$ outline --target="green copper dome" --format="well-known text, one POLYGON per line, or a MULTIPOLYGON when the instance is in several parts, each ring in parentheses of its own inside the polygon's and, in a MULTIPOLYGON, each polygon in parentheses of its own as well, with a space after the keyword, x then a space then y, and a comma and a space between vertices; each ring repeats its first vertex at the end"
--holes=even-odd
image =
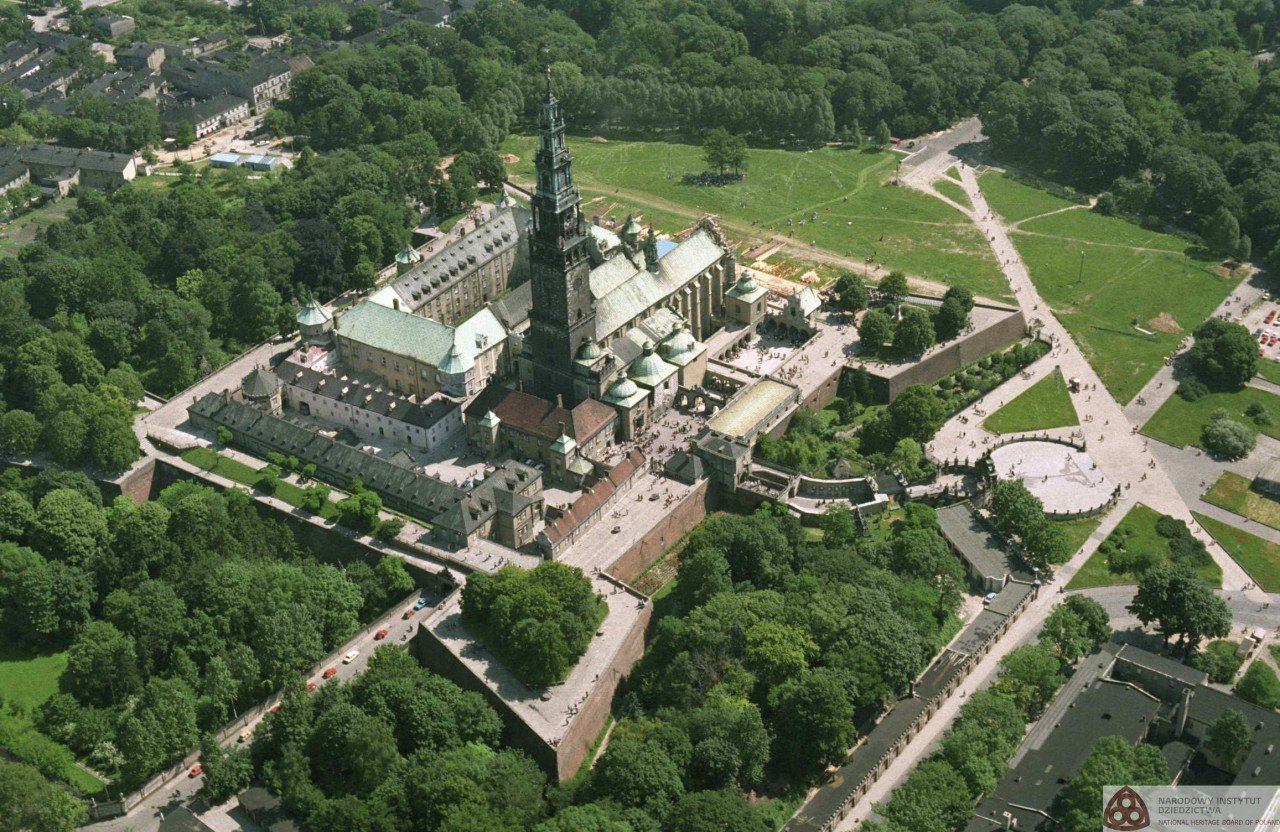
POLYGON ((606 398, 610 400, 622 401, 628 399, 636 394, 639 388, 631 379, 624 376, 619 378, 611 384, 606 393, 606 398))
POLYGON ((587 340, 579 350, 579 358, 582 360, 593 360, 597 359, 603 354, 598 344, 593 340, 587 340))
POLYGON ((682 322, 673 331, 662 343, 659 349, 662 356, 669 359, 680 356, 692 351, 695 347, 696 341, 692 334, 682 322))

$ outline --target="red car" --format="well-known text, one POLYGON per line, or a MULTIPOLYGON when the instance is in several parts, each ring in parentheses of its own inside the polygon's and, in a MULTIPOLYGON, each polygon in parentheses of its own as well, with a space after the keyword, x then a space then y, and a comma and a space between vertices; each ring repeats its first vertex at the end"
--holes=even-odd
POLYGON ((317 682, 308 682, 307 687, 307 691, 308 693, 316 691, 317 686, 317 682))
POLYGON ((274 714, 280 711, 281 706, 278 702, 276 705, 272 706, 269 710, 269 712, 274 714))
POLYGON ((324 679, 328 679, 333 677, 336 673, 336 667, 329 667, 324 671, 322 675, 324 679))
POLYGON ((188 771, 188 778, 194 778, 199 777, 203 771, 203 767, 201 763, 197 763, 188 771))
POLYGON ((375 640, 381 640, 387 637, 389 631, 385 628, 378 630, 375 634, 375 640))

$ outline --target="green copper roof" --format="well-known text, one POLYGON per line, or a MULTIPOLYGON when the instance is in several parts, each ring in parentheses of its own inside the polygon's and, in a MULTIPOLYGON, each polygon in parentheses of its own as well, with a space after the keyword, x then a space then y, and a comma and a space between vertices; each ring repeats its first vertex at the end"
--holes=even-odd
POLYGON ((301 326, 316 326, 329 322, 332 318, 332 314, 313 297, 312 297, 296 316, 297 323, 301 326))
POLYGON ((680 356, 686 353, 693 351, 697 343, 691 332, 681 323, 676 326, 671 335, 666 338, 659 347, 659 351, 663 357, 668 359, 680 356))
POLYGON ((492 410, 488 410, 484 415, 479 422, 480 427, 491 428, 498 425, 501 421, 492 410))
POLYGON ((444 360, 437 369, 439 373, 456 375, 462 374, 474 366, 474 360, 469 356, 464 356, 460 354, 456 344, 452 344, 444 360))
POLYGON ((630 378, 639 384, 649 387, 657 386, 674 372, 676 368, 666 362, 654 352, 653 343, 647 341, 644 346, 644 354, 631 363, 628 374, 630 378))
POLYGON ((273 373, 262 368, 256 368, 242 381, 242 390, 247 397, 254 398, 268 397, 275 393, 281 386, 279 378, 273 373))
POLYGON ((597 359, 603 354, 598 344, 593 340, 588 340, 582 346, 579 351, 579 359, 590 361, 597 359))
POLYGON ((577 448, 577 442, 566 434, 562 433, 558 439, 552 445, 550 449, 552 453, 563 455, 567 455, 571 453, 577 448))

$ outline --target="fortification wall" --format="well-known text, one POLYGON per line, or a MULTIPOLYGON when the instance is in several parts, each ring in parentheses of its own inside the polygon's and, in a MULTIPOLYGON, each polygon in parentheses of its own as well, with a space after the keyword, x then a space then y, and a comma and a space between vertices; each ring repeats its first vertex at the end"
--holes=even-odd
POLYGON ((707 514, 707 497, 709 480, 703 479, 657 524, 608 565, 605 571, 624 582, 631 583, 649 566, 660 558, 665 551, 702 520, 707 514))

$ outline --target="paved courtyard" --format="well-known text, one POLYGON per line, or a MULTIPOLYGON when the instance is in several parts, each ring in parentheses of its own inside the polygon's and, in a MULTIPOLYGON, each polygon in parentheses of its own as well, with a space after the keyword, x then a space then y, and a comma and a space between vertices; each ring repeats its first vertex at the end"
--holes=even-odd
POLYGON ((1091 510, 1103 505, 1110 499, 1115 487, 1099 469, 1087 452, 1063 444, 1033 440, 1007 444, 992 452, 991 457, 998 478, 1021 480, 1028 489, 1041 500, 1047 512, 1065 514, 1091 510))

